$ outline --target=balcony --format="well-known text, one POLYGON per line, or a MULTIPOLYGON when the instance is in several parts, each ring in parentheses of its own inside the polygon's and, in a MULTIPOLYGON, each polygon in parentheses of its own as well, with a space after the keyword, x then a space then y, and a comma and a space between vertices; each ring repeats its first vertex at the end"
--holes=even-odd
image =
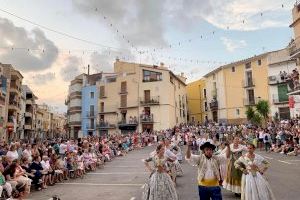
POLYGON ((275 85, 289 82, 290 81, 292 80, 288 79, 287 79, 283 77, 280 77, 279 75, 277 76, 270 76, 268 77, 268 81, 269 85, 275 85))
POLYGON ((115 129, 116 127, 116 125, 115 124, 111 124, 107 122, 99 122, 101 123, 97 124, 97 128, 102 130, 109 129, 115 129))
POLYGON ((33 104, 33 99, 27 99, 26 102, 26 104, 31 105, 33 104))
POLYGON ((121 119, 118 123, 118 128, 121 130, 131 131, 135 131, 137 127, 138 123, 136 119, 137 118, 129 120, 128 121, 125 119, 121 119))
POLYGON ((209 104, 209 106, 212 111, 217 110, 218 110, 218 101, 216 100, 212 100, 209 104))
POLYGON ((94 124, 88 124, 90 125, 86 125, 86 129, 89 130, 95 130, 95 128, 94 124))
POLYGON ((30 112, 25 112, 25 117, 32 117, 32 113, 30 112))
POLYGON ((32 130, 32 125, 24 125, 24 129, 27 130, 32 130))
POLYGON ((19 109, 20 106, 18 102, 16 101, 9 101, 8 109, 11 110, 19 110, 20 108, 19 109))
POLYGON ((160 102, 159 97, 160 96, 152 96, 154 97, 150 97, 149 99, 144 98, 140 98, 140 102, 141 106, 152 105, 159 105, 160 102))
POLYGON ((283 97, 281 97, 280 99, 278 95, 272 95, 272 100, 273 104, 288 104, 289 102, 288 96, 287 95, 283 97))
POLYGON ((291 41, 288 46, 290 56, 292 57, 290 58, 295 58, 299 57, 300 53, 300 40, 299 38, 295 38, 297 39, 291 41))
POLYGON ((141 123, 154 123, 154 119, 153 114, 148 115, 146 114, 142 114, 141 116, 140 114, 140 119, 141 123))
POLYGON ((99 96, 100 100, 101 99, 107 98, 106 94, 104 93, 100 93, 99 96))
POLYGON ((21 88, 15 83, 11 83, 10 86, 10 92, 20 94, 21 92, 21 88))
POLYGON ((133 108, 137 108, 138 106, 138 101, 134 100, 136 101, 132 101, 128 102, 127 101, 125 102, 121 102, 120 105, 119 109, 124 109, 133 108))
POLYGON ((247 79, 242 81, 242 86, 245 88, 254 87, 255 86, 255 82, 254 79, 247 79))
POLYGON ((87 118, 95 118, 95 112, 87 112, 86 115, 87 118))
POLYGON ((249 99, 245 99, 243 100, 244 104, 244 106, 253 106, 257 104, 261 99, 262 98, 255 97, 257 98, 249 99))
POLYGON ((118 93, 121 94, 128 94, 128 93, 127 89, 120 89, 122 90, 118 93))

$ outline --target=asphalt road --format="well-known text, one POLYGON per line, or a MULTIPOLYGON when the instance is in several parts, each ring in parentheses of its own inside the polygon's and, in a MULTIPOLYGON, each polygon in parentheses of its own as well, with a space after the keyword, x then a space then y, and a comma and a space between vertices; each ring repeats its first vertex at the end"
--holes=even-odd
MULTIPOLYGON (((154 148, 152 147, 148 147, 142 150, 130 152, 126 157, 120 157, 105 165, 103 169, 100 169, 95 172, 85 175, 84 179, 75 179, 50 187, 46 190, 38 192, 33 192, 29 197, 29 199, 40 200, 45 200, 50 199, 53 195, 57 195, 63 200, 92 200, 96 199, 107 200, 140 200, 144 184, 149 174, 146 170, 141 160, 147 157, 154 148)), ((272 153, 268 154, 263 152, 258 151, 257 153, 266 157, 271 163, 270 168, 266 175, 270 183, 276 198, 282 200, 294 200, 299 199, 300 193, 299 189, 300 181, 300 157, 286 157, 288 156, 272 153)), ((177 188, 177 192, 180 200, 198 200, 196 180, 196 168, 191 166, 184 162, 183 164, 184 176, 178 178, 177 188)), ((222 190, 223 199, 228 200, 238 199, 230 192, 222 190)))

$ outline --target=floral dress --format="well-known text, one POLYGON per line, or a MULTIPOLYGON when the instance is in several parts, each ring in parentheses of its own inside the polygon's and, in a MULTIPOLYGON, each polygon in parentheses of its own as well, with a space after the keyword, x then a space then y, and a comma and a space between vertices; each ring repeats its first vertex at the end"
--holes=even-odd
POLYGON ((245 155, 239 158, 235 163, 235 167, 243 171, 247 171, 247 174, 243 174, 242 176, 241 187, 241 199, 244 200, 274 200, 275 198, 269 184, 265 178, 259 171, 260 169, 265 168, 267 167, 269 163, 261 156, 256 154, 255 155, 254 159, 251 159, 245 155), (251 167, 253 164, 257 166, 257 168, 255 167, 256 168, 251 167))
POLYGON ((230 146, 230 155, 229 160, 227 163, 227 167, 225 181, 224 179, 223 185, 224 189, 231 191, 235 193, 241 193, 241 185, 242 171, 241 171, 234 166, 235 161, 241 157, 244 150, 246 150, 246 147, 242 145, 239 145, 238 148, 234 148, 232 143, 230 146))
POLYGON ((154 156, 149 158, 143 161, 146 162, 153 162, 155 170, 154 171, 150 176, 149 180, 148 181, 145 185, 143 195, 143 200, 178 200, 178 199, 174 183, 171 178, 167 172, 168 171, 166 163, 167 159, 165 158, 161 159, 156 155, 154 156), (158 168, 163 168, 163 172, 159 172, 158 168))

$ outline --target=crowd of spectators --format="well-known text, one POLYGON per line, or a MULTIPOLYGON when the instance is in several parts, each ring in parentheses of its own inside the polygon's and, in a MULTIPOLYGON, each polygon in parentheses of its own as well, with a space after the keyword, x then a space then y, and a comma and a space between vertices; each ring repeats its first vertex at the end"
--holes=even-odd
POLYGON ((35 141, 32 143, 24 141, 13 142, 9 144, 4 141, 0 141, 0 196, 4 199, 8 199, 12 197, 23 199, 29 194, 31 189, 39 190, 43 190, 60 182, 75 178, 83 178, 86 173, 102 167, 107 162, 111 161, 118 156, 124 156, 131 150, 141 148, 149 143, 150 139, 142 134, 133 134, 129 135, 125 135, 97 137, 90 137, 83 139, 73 140, 55 139, 39 141, 35 141))

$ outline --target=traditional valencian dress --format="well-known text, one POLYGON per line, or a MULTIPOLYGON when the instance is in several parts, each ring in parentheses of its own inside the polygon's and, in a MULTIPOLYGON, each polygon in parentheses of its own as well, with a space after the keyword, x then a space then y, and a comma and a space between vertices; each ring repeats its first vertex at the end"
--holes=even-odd
POLYGON ((167 166, 167 159, 165 158, 161 159, 156 155, 153 156, 143 161, 146 162, 150 162, 152 161, 154 165, 155 171, 150 175, 149 182, 145 184, 143 195, 143 200, 178 200, 178 199, 175 187, 173 182, 170 176, 167 172, 168 171, 167 166), (163 172, 159 172, 158 170, 159 166, 163 168, 163 172))
POLYGON ((239 158, 235 163, 235 167, 241 170, 245 170, 249 173, 247 175, 245 174, 242 175, 241 199, 242 200, 274 200, 275 198, 269 184, 265 178, 263 177, 259 171, 261 169, 267 167, 269 163, 261 156, 256 154, 255 155, 254 159, 250 159, 245 155, 239 158), (257 166, 259 168, 254 169, 250 168, 253 164, 257 166))
POLYGON ((235 193, 241 193, 241 182, 242 174, 244 174, 240 170, 235 168, 234 164, 236 160, 242 156, 242 152, 247 149, 246 148, 246 147, 242 145, 238 145, 238 148, 234 148, 234 146, 232 143, 230 146, 230 155, 229 160, 227 164, 226 177, 223 183, 224 190, 225 189, 231 191, 235 193))

